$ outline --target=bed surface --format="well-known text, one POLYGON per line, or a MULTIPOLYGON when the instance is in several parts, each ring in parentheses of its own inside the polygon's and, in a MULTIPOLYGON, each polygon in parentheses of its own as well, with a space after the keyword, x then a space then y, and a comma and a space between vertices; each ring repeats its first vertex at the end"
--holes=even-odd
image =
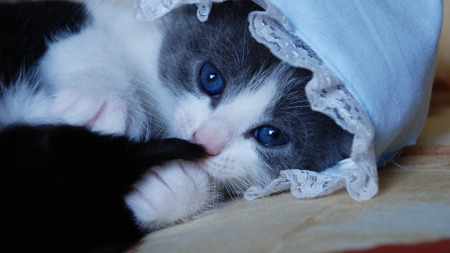
MULTIPOLYGON (((289 193, 285 193, 251 201, 236 199, 228 203, 216 212, 194 221, 172 227, 150 234, 139 252, 298 252, 333 252, 371 248, 381 245, 404 244, 413 244, 438 241, 450 236, 450 85, 446 92, 447 101, 440 100, 434 102, 424 130, 416 146, 405 148, 395 163, 379 169, 380 190, 378 195, 368 201, 358 202, 352 199, 345 190, 321 198, 304 200, 296 199, 289 193)), ((450 252, 450 240, 440 247, 447 250, 442 252, 450 252)))

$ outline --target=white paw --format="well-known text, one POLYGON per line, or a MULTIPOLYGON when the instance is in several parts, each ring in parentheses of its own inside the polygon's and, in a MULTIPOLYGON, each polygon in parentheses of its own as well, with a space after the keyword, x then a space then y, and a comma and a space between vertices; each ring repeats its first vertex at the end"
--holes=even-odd
POLYGON ((214 189, 211 188, 211 184, 207 174, 193 163, 184 161, 175 161, 162 166, 154 167, 142 181, 135 185, 135 190, 126 196, 125 201, 128 206, 133 212, 135 217, 141 226, 148 228, 158 228, 178 222, 188 220, 194 216, 199 215, 211 208, 214 200, 214 189))
POLYGON ((117 95, 100 91, 99 92, 81 87, 74 87, 72 88, 66 88, 56 92, 55 95, 55 99, 49 113, 64 123, 70 125, 85 126, 93 131, 110 134, 124 134, 126 129, 127 115, 127 103, 117 95))

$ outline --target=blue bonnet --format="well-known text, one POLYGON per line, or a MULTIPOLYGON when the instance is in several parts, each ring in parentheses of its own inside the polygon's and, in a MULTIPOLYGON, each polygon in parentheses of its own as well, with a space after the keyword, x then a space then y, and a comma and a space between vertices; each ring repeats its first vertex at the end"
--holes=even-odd
MULTIPOLYGON (((293 195, 300 198, 307 198, 325 195, 345 187, 353 198, 357 200, 369 199, 377 193, 378 187, 377 167, 388 163, 405 146, 414 144, 423 127, 428 111, 432 85, 437 59, 437 47, 442 21, 442 0, 383 1, 373 0, 341 0, 337 1, 317 0, 253 0, 266 10, 249 14, 250 30, 255 39, 264 44, 279 58, 295 66, 312 69, 314 76, 306 88, 307 95, 313 109, 326 114, 335 120, 341 127, 354 134, 351 157, 320 173, 294 169, 282 171, 280 177, 264 188, 252 187, 246 191, 245 198, 252 199, 276 192, 290 189, 293 195)), ((199 6, 198 17, 203 21, 207 19, 211 2, 220 2, 224 0, 170 0, 137 0, 140 11, 137 18, 146 19, 154 19, 163 15, 171 9, 186 3, 195 3, 199 6)))

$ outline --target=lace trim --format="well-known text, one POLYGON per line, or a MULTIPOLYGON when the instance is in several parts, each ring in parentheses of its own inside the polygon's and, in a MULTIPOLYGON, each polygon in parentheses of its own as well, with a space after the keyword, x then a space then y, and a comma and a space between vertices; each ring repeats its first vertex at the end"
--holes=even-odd
POLYGON ((256 40, 266 45, 274 55, 296 67, 302 67, 310 69, 315 75, 306 87, 306 92, 312 108, 329 116, 339 125, 346 130, 354 134, 351 158, 342 161, 332 168, 320 173, 298 170, 287 170, 282 172, 280 177, 264 188, 250 187, 243 196, 249 200, 276 192, 290 189, 293 195, 299 198, 308 198, 326 195, 346 186, 349 193, 355 200, 366 200, 374 196, 378 191, 378 181, 375 156, 372 144, 375 130, 372 123, 359 104, 342 82, 309 46, 301 40, 291 28, 283 14, 266 0, 255 1, 265 7, 265 11, 259 12, 253 12, 249 14, 250 30, 256 40))
MULTIPOLYGON (((268 47, 274 55, 294 66, 310 69, 315 75, 306 87, 306 92, 312 108, 329 116, 339 125, 346 130, 354 134, 351 157, 342 161, 335 166, 320 173, 295 169, 282 171, 279 177, 263 188, 259 187, 251 187, 243 194, 247 201, 281 191, 290 190, 295 197, 302 198, 310 198, 328 194, 345 187, 354 200, 368 200, 378 192, 378 181, 375 152, 372 143, 375 131, 372 123, 358 102, 346 88, 342 82, 319 56, 298 36, 282 13, 267 0, 253 0, 266 10, 249 13, 249 28, 254 38, 268 47)), ((204 0, 200 1, 188 0, 137 0, 141 15, 136 16, 141 19, 145 18, 152 20, 162 16, 175 7, 194 2, 199 8, 197 15, 202 22, 207 19, 212 2, 221 2, 225 0, 204 0)))
POLYGON ((137 8, 136 18, 139 20, 149 20, 151 21, 163 16, 171 10, 177 7, 187 4, 196 4, 198 7, 197 16, 199 20, 203 22, 207 20, 210 12, 211 8, 213 2, 222 2, 226 0, 134 0, 135 4, 137 8))

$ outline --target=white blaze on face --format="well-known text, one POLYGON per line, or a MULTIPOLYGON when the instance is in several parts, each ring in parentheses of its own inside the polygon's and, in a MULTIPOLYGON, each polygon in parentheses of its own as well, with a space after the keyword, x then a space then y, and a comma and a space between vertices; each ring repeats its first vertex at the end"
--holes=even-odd
POLYGON ((211 156, 199 163, 210 175, 219 180, 224 180, 236 178, 245 178, 250 182, 259 180, 258 175, 262 167, 262 163, 256 152, 254 145, 258 145, 252 137, 252 130, 264 123, 265 118, 264 113, 274 100, 277 92, 275 82, 268 82, 255 90, 244 90, 235 97, 231 99, 220 101, 217 107, 213 109, 210 105, 210 98, 205 95, 200 98, 190 95, 181 100, 175 112, 172 134, 177 137, 189 140, 204 146, 211 156))

